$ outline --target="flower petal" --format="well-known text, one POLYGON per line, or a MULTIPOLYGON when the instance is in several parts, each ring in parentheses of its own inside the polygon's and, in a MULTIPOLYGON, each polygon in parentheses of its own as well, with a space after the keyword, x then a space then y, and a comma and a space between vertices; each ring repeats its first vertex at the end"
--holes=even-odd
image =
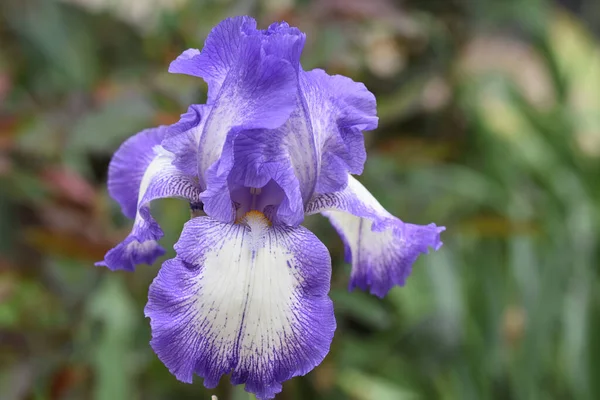
POLYGON ((252 17, 240 16, 226 19, 213 28, 207 37, 202 52, 196 49, 188 49, 172 62, 169 68, 169 72, 191 75, 203 78, 208 84, 209 91, 208 96, 210 102, 216 98, 229 71, 238 60, 243 30, 256 30, 256 22, 252 17))
POLYGON ((209 115, 199 143, 200 150, 198 160, 200 186, 208 189, 202 196, 207 214, 225 222, 232 222, 233 206, 230 199, 222 200, 222 192, 229 173, 234 166, 233 143, 237 134, 248 130, 275 129, 285 123, 295 108, 298 83, 296 71, 289 61, 267 53, 265 49, 281 38, 274 35, 267 40, 262 36, 254 35, 245 37, 242 41, 240 57, 236 66, 228 75, 215 102, 209 115))
POLYGON ((145 172, 156 155, 154 151, 154 147, 160 145, 166 134, 167 129, 166 125, 161 127, 144 130, 126 140, 115 153, 109 165, 108 176, 108 190, 111 197, 119 203, 122 209, 123 214, 129 218, 135 218, 137 211, 137 206, 140 186, 145 172))
POLYGON ((198 175, 198 149, 200 138, 208 115, 212 107, 204 104, 198 105, 194 104, 189 107, 187 112, 183 114, 178 122, 168 127, 165 138, 162 142, 162 146, 168 151, 175 155, 173 163, 179 170, 188 175, 198 175))
POLYGON ((278 207, 277 214, 278 220, 291 226, 299 225, 304 217, 304 208, 303 195, 312 194, 313 187, 309 187, 311 180, 303 176, 312 174, 312 183, 316 177, 316 165, 309 165, 310 160, 315 160, 311 147, 310 137, 300 124, 301 118, 290 118, 282 128, 275 130, 245 131, 236 136, 233 146, 235 163, 228 177, 229 188, 243 187, 264 188, 271 179, 278 184, 283 191, 285 197, 278 207), (303 181, 308 185, 300 186, 299 175, 304 177, 303 181), (293 129, 298 126, 298 130, 293 129))
POLYGON ((329 349, 335 328, 335 322, 332 303, 328 296, 331 270, 329 254, 323 244, 311 233, 303 227, 291 228, 273 226, 259 213, 248 213, 246 225, 221 223, 209 217, 198 217, 188 222, 176 247, 178 257, 165 263, 150 288, 149 299, 145 312, 150 317, 153 337, 150 343, 160 359, 180 381, 191 382, 194 373, 204 378, 204 385, 209 388, 216 387, 222 375, 230 373, 233 385, 245 383, 247 391, 255 393, 259 399, 270 399, 281 390, 281 383, 294 376, 306 374, 322 361, 329 349))
POLYGON ((202 195, 211 216, 226 222, 231 221, 234 214, 228 192, 240 186, 261 188, 271 180, 275 181, 285 194, 285 199, 278 207, 277 216, 280 221, 292 226, 300 225, 304 216, 303 208, 311 198, 315 189, 318 173, 319 160, 306 104, 299 90, 296 97, 296 107, 286 122, 277 129, 256 129, 230 133, 225 144, 221 159, 207 171, 207 180, 211 182, 211 187, 202 195))
MULTIPOLYGON (((163 235, 162 230, 150 213, 150 201, 160 198, 173 197, 186 199, 192 204, 198 204, 200 192, 193 176, 185 175, 173 165, 175 156, 160 146, 154 146, 153 151, 154 156, 144 171, 138 186, 131 189, 137 193, 137 203, 134 224, 131 232, 126 239, 108 252, 103 261, 95 264, 99 266, 105 266, 112 270, 134 270, 135 265, 142 263, 152 264, 156 258, 164 254, 164 249, 158 245, 158 241, 163 235)), ((123 175, 127 174, 125 162, 123 164, 123 175)), ((132 152, 131 156, 134 161, 137 154, 132 152)), ((138 164, 132 163, 132 169, 136 168, 138 164)), ((120 162, 125 160, 118 153, 120 162)), ((109 176, 109 188, 112 183, 109 176)))
POLYGON ((270 129, 279 127, 287 120, 295 105, 295 96, 297 85, 294 70, 290 63, 285 60, 272 56, 262 54, 260 37, 248 37, 243 41, 242 54, 235 70, 231 71, 220 92, 207 121, 200 143, 201 152, 199 159, 200 172, 204 172, 219 158, 228 133, 233 129, 238 132, 247 129, 270 129))
POLYGON ((256 30, 256 20, 247 16, 239 16, 224 20, 211 30, 205 41, 202 51, 195 49, 188 49, 172 62, 168 72, 185 74, 203 78, 208 84, 208 102, 212 103, 217 97, 223 85, 230 70, 234 68, 239 61, 244 38, 248 36, 254 36, 265 42, 264 46, 265 53, 288 60, 296 70, 298 70, 300 56, 305 40, 305 35, 296 28, 292 28, 285 22, 272 24, 267 30, 256 30))
POLYGON ((362 83, 357 83, 346 77, 338 75, 331 76, 319 69, 300 73, 300 87, 305 99, 320 158, 319 177, 316 188, 316 193, 327 193, 341 190, 346 186, 348 173, 361 174, 366 158, 362 131, 376 129, 378 120, 376 113, 376 103, 374 95, 368 91, 362 83))
POLYGON ((441 246, 440 233, 446 229, 432 224, 424 226, 409 224, 403 222, 386 211, 376 199, 354 177, 348 176, 348 185, 343 191, 322 195, 317 195, 308 206, 306 212, 310 214, 321 212, 328 217, 344 241, 346 252, 346 261, 352 263, 352 269, 349 290, 358 287, 364 290, 370 289, 372 294, 382 297, 395 285, 404 285, 406 279, 411 273, 412 265, 421 253, 427 253, 430 246, 437 251, 441 246))

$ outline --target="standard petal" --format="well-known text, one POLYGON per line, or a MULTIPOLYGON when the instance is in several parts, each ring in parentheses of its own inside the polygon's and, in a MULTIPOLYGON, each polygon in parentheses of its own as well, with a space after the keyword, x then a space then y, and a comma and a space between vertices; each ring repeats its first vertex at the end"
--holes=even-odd
POLYGON ((234 163, 233 150, 233 142, 240 133, 246 131, 277 128, 286 122, 295 107, 295 98, 297 91, 297 79, 295 70, 288 61, 270 55, 265 56, 261 48, 261 37, 253 36, 245 39, 242 51, 244 54, 238 70, 227 78, 207 120, 199 145, 200 150, 198 160, 200 186, 208 189, 202 197, 207 214, 224 222, 232 222, 233 205, 229 197, 223 199, 222 192, 227 190, 225 183, 234 163))
POLYGON ((169 68, 169 72, 191 75, 203 78, 207 82, 209 90, 208 97, 210 102, 215 99, 230 69, 234 66, 238 59, 240 51, 240 44, 244 30, 256 30, 256 21, 246 15, 227 19, 218 24, 208 35, 201 53, 198 49, 188 49, 172 62, 169 68))
POLYGON ((362 83, 357 83, 346 77, 338 75, 331 76, 319 69, 300 73, 300 87, 306 103, 320 161, 319 174, 315 192, 320 193, 327 193, 341 190, 346 186, 348 173, 361 174, 366 157, 362 131, 376 129, 378 120, 376 113, 376 103, 374 95, 368 91, 362 83))
MULTIPOLYGON (((229 223, 234 212, 232 200, 221 192, 227 191, 227 176, 233 167, 233 141, 239 133, 249 130, 276 129, 286 122, 297 105, 299 60, 306 36, 296 28, 292 28, 285 23, 273 24, 266 30, 257 30, 255 21, 248 17, 237 17, 221 22, 208 36, 202 51, 188 50, 171 64, 170 71, 200 76, 208 82, 210 110, 202 115, 201 134, 177 135, 184 140, 166 148, 175 152, 181 147, 187 148, 187 143, 198 141, 197 171, 201 189, 205 191, 203 195, 204 208, 207 214, 229 223)), ((180 131, 188 131, 187 122, 183 122, 180 131)), ((194 165, 186 160, 186 165, 194 165)), ((185 172, 188 168, 180 166, 185 172)))
MULTIPOLYGON (((295 98, 297 90, 297 76, 295 70, 287 60, 270 55, 266 55, 261 47, 263 43, 260 36, 248 36, 242 41, 240 58, 225 80, 209 115, 199 143, 200 149, 198 161, 200 183, 203 188, 207 186, 205 173, 221 156, 228 134, 234 135, 244 130, 259 129, 275 129, 282 125, 289 117, 295 106, 295 98)), ((223 169, 232 166, 228 164, 219 168, 223 169)))
POLYGON ((270 399, 281 390, 281 383, 294 376, 306 374, 322 361, 329 349, 335 328, 335 322, 332 303, 328 296, 331 270, 329 254, 323 244, 304 227, 290 228, 270 225, 261 213, 247 213, 245 225, 221 223, 209 217, 198 217, 188 222, 176 247, 178 257, 165 263, 150 288, 146 314, 151 319, 152 335, 151 345, 161 360, 178 379, 190 383, 194 373, 204 378, 204 385, 209 388, 216 387, 222 375, 231 373, 232 384, 246 384, 246 390, 256 394, 259 399, 270 399))
POLYGON ((383 297, 394 285, 404 285, 406 279, 411 273, 412 265, 421 253, 427 253, 430 247, 437 250, 442 246, 439 234, 446 229, 432 224, 422 226, 405 223, 388 213, 374 197, 354 177, 349 176, 347 186, 344 190, 330 194, 318 195, 309 203, 306 212, 310 214, 321 212, 328 217, 344 241, 346 252, 346 261, 352 263, 352 269, 349 290, 358 287, 364 290, 370 289, 370 293, 383 297))
POLYGON ((282 126, 276 129, 256 129, 230 133, 224 146, 221 159, 207 171, 207 181, 211 182, 209 189, 203 195, 205 206, 211 216, 226 222, 230 221, 234 213, 228 193, 228 188, 246 187, 261 188, 271 180, 275 181, 285 194, 285 198, 278 208, 277 217, 281 221, 294 227, 302 222, 304 215, 303 209, 311 198, 316 186, 319 161, 306 105, 299 91, 296 98, 296 108, 282 126))
POLYGON ((149 129, 142 131, 125 141, 115 153, 109 165, 108 176, 108 189, 110 196, 120 204, 123 214, 129 218, 135 218, 137 211, 137 206, 140 186, 146 170, 156 155, 153 147, 160 145, 166 134, 167 129, 166 125, 161 127, 149 129))
POLYGON ((266 55, 271 55, 289 61, 296 70, 298 70, 300 56, 305 40, 305 35, 296 28, 289 27, 285 22, 272 24, 267 30, 256 30, 256 20, 247 16, 239 16, 224 20, 211 30, 205 41, 202 51, 195 49, 188 49, 172 62, 168 72, 185 74, 203 78, 208 84, 208 102, 212 103, 217 97, 230 71, 235 68, 237 63, 245 61, 239 58, 243 55, 243 40, 249 36, 254 36, 263 42, 263 50, 266 55))
POLYGON ((164 254, 164 250, 159 246, 158 241, 163 235, 162 230, 150 213, 150 202, 155 199, 171 197, 186 199, 192 204, 198 204, 200 192, 194 177, 183 173, 173 165, 175 157, 172 153, 166 151, 160 146, 155 146, 153 150, 154 156, 146 168, 138 185, 135 189, 137 193, 137 203, 134 224, 131 232, 126 239, 108 252, 103 261, 95 264, 99 266, 105 266, 112 270, 134 270, 135 265, 143 263, 152 264, 156 258, 164 254))

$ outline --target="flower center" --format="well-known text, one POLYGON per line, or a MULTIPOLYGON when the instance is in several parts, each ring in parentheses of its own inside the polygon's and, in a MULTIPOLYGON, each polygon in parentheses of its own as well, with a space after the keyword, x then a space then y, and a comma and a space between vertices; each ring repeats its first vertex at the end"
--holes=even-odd
POLYGON ((255 211, 269 222, 277 208, 284 198, 283 190, 271 179, 264 187, 239 187, 231 191, 231 197, 235 204, 237 209, 236 222, 243 223, 244 221, 251 212, 255 211))

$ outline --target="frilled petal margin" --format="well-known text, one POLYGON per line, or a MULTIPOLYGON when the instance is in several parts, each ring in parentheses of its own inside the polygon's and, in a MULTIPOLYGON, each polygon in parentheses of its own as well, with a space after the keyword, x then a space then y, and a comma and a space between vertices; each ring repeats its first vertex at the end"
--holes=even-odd
POLYGON ((194 177, 183 174, 172 164, 175 156, 161 147, 159 143, 164 133, 164 127, 140 132, 124 143, 114 156, 109 167, 108 185, 111 196, 120 203, 126 216, 135 218, 132 230, 125 240, 107 253, 104 260, 96 263, 97 266, 105 266, 112 270, 134 270, 135 265, 143 263, 152 264, 156 258, 164 254, 164 250, 157 242, 164 234, 150 212, 150 201, 160 198, 172 197, 186 199, 193 204, 198 204, 200 192, 194 177))
POLYGON ((328 296, 331 270, 329 254, 323 244, 311 233, 303 227, 270 226, 262 214, 250 212, 246 217, 246 225, 222 223, 208 217, 197 217, 186 223, 181 237, 176 246, 177 258, 166 261, 149 289, 149 300, 144 313, 151 319, 152 336, 151 345, 161 360, 178 379, 190 383, 194 373, 204 378, 204 385, 209 388, 216 387, 222 375, 231 373, 231 383, 237 384, 245 383, 246 390, 255 394, 260 399, 269 399, 282 390, 281 383, 294 376, 306 374, 322 361, 329 349, 335 328, 335 322, 332 303, 328 296))
POLYGON ((344 241, 346 252, 346 261, 352 263, 352 269, 349 290, 358 287, 382 298, 395 285, 403 285, 411 272, 413 264, 421 253, 427 253, 430 247, 437 250, 442 246, 439 234, 446 229, 432 224, 424 226, 405 223, 388 213, 368 190, 353 177, 349 175, 347 188, 337 193, 317 195, 307 206, 307 214, 322 213, 328 217, 344 241))
POLYGON ((226 19, 213 28, 207 38, 202 51, 195 49, 188 49, 172 62, 169 68, 169 72, 196 76, 204 79, 208 85, 208 98, 211 103, 217 96, 229 70, 233 67, 238 58, 242 31, 256 28, 256 20, 246 16, 240 16, 226 19))

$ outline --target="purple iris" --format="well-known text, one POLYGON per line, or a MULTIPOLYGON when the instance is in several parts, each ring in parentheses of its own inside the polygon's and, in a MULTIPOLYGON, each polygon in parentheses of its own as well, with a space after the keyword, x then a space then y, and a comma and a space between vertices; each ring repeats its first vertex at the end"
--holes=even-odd
POLYGON ((310 372, 327 354, 336 326, 332 301, 328 296, 332 264, 326 247, 309 231, 300 225, 307 214, 321 213, 328 217, 345 242, 347 260, 353 264, 349 288, 359 287, 381 297, 395 285, 403 285, 418 255, 440 247, 443 227, 410 225, 389 214, 351 174, 361 174, 366 157, 362 131, 376 129, 376 98, 361 84, 339 75, 330 76, 321 70, 303 71, 299 61, 306 35, 282 22, 271 25, 267 30, 257 30, 255 19, 238 16, 224 21, 212 30, 202 51, 188 49, 171 64, 169 71, 204 78, 209 87, 207 104, 192 105, 175 125, 142 131, 125 142, 110 163, 108 187, 112 197, 120 204, 125 215, 135 220, 131 234, 99 263, 113 270, 133 270, 136 264, 151 263, 165 252, 157 242, 164 233, 150 214, 149 203, 156 198, 175 197, 188 200, 193 210, 205 212, 186 223, 175 247, 178 256, 165 262, 150 288, 146 314, 151 320, 153 350, 178 380, 191 383, 194 373, 204 378, 204 386, 214 388, 223 374, 231 374, 232 384, 242 384, 260 399, 269 399, 282 390, 282 381, 310 372))

